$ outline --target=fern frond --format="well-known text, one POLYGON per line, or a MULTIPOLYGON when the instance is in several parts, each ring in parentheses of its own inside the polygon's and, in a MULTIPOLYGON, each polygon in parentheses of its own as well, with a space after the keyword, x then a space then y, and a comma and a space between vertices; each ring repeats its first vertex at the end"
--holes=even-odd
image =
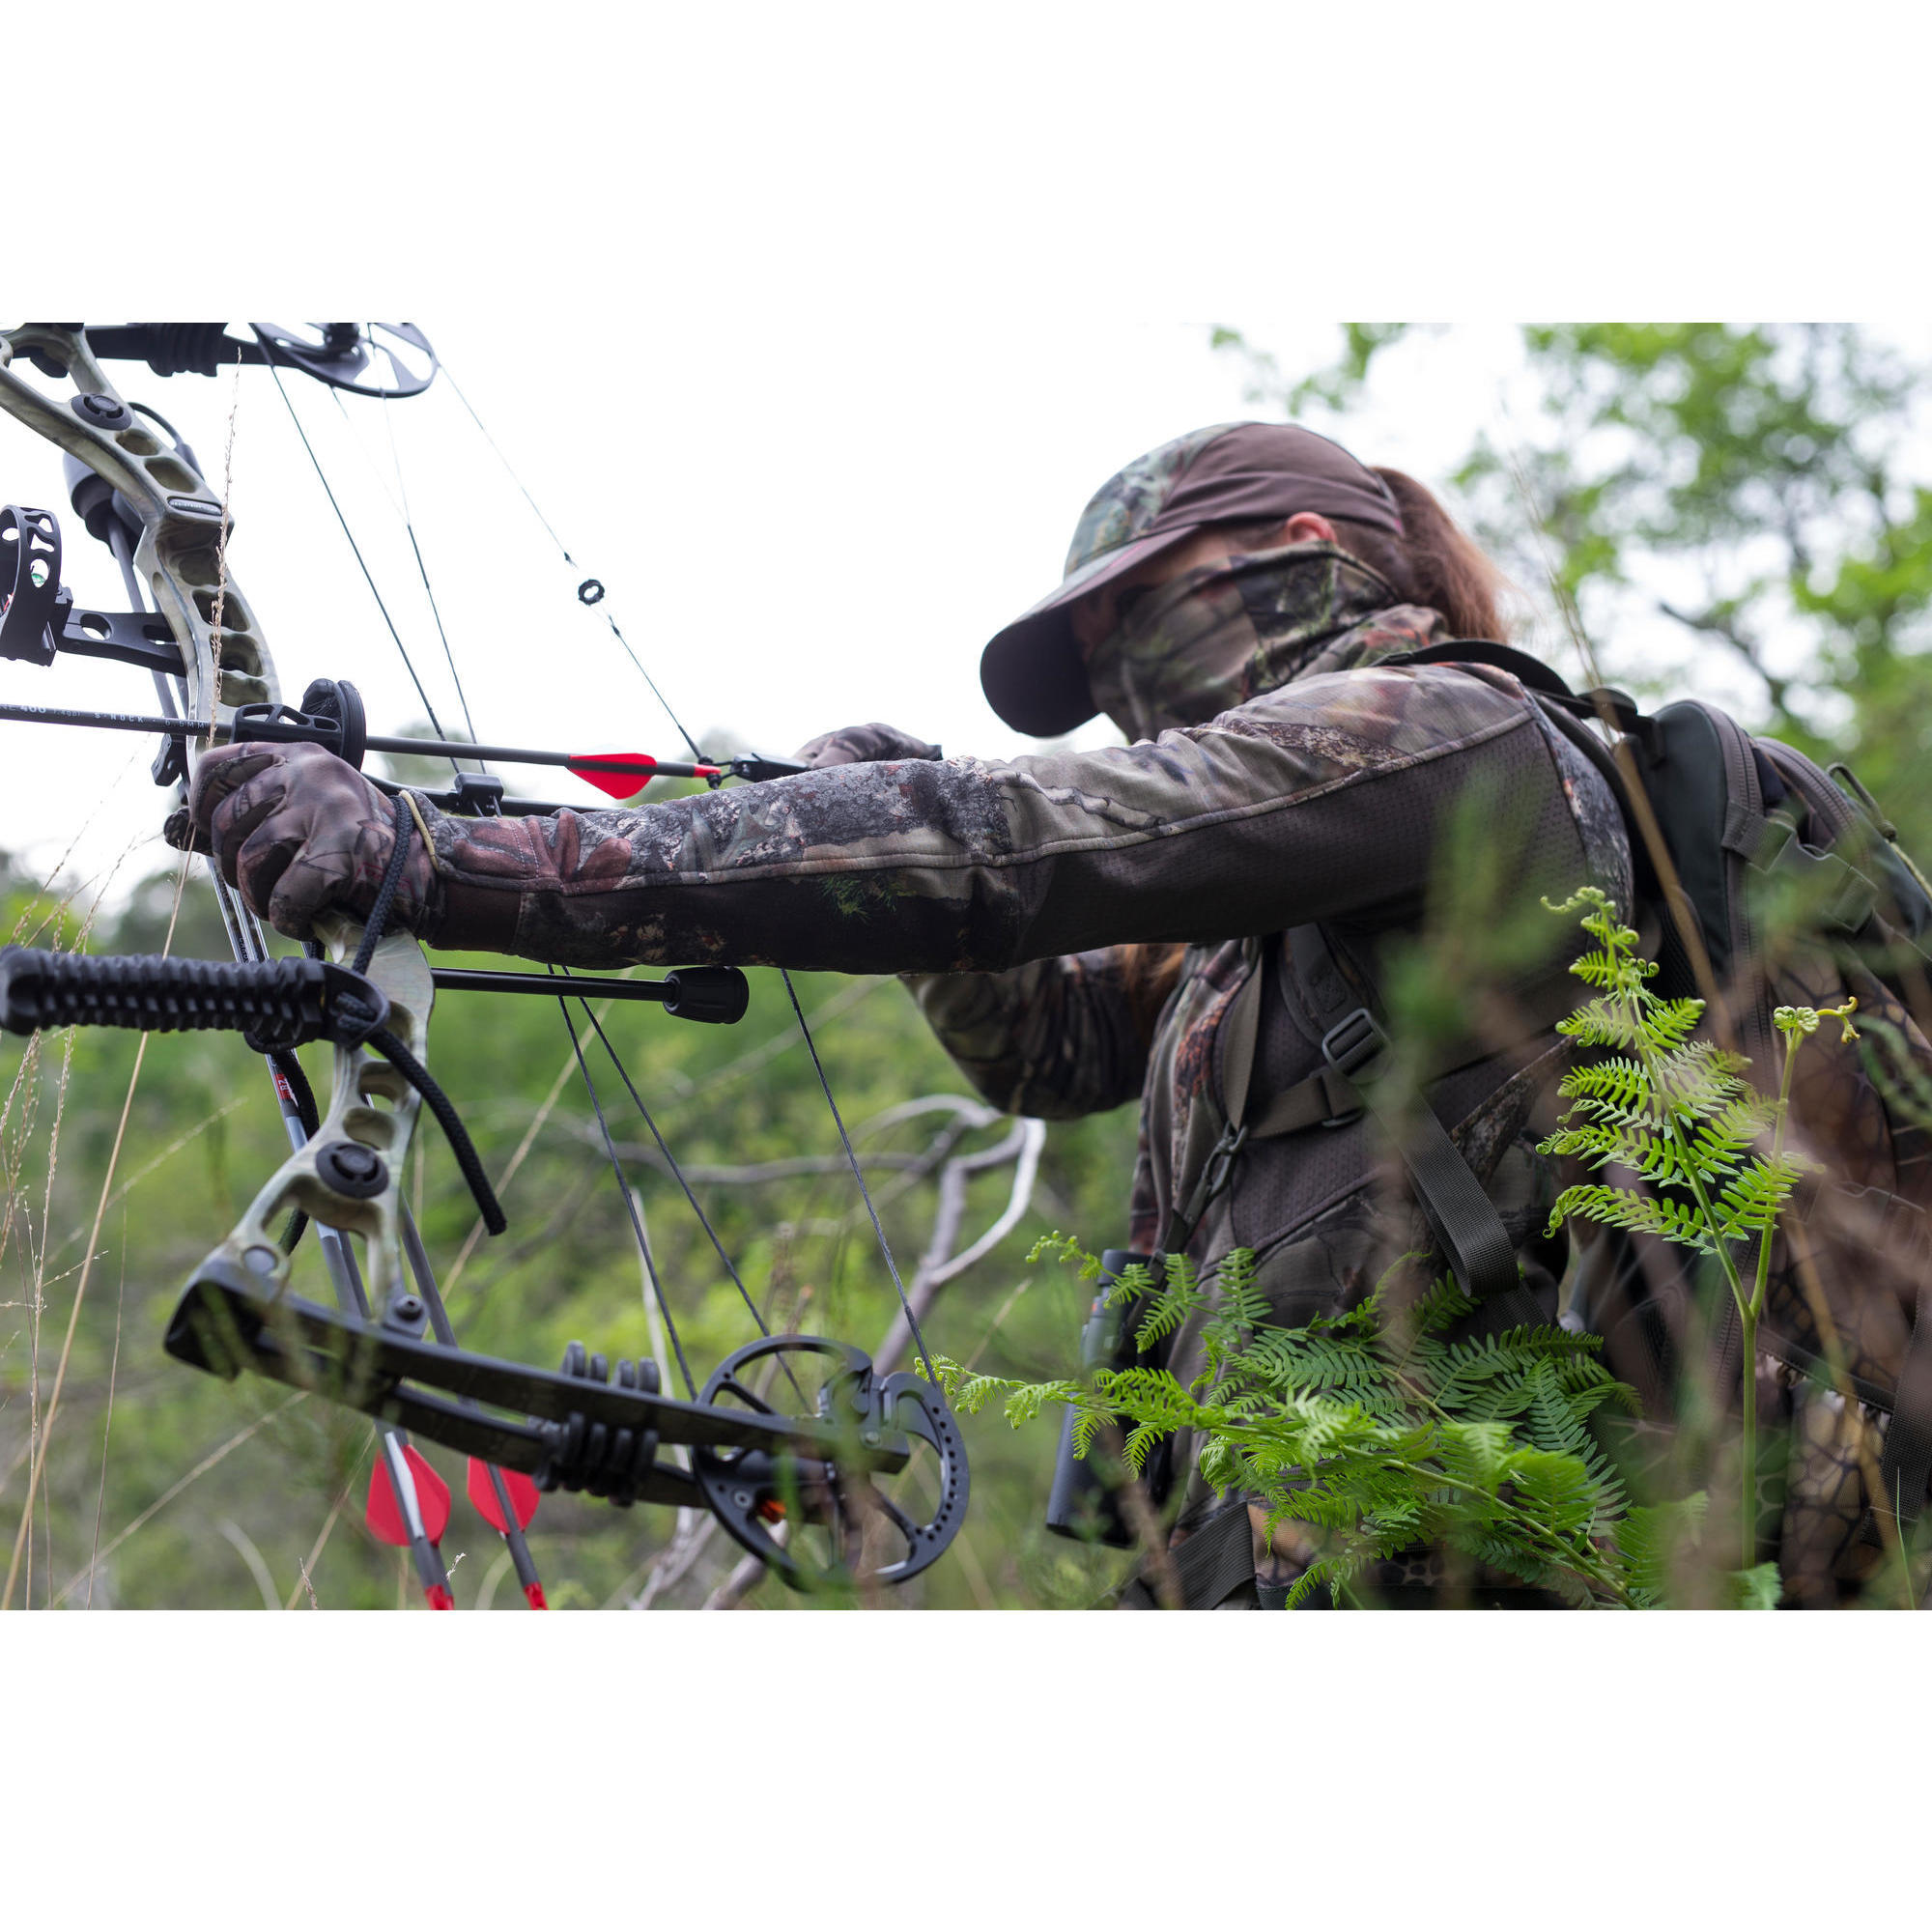
POLYGON ((1593 1170, 1610 1163, 1639 1173, 1658 1186, 1688 1186, 1692 1174, 1704 1180, 1724 1170, 1713 1159, 1709 1164, 1699 1159, 1693 1142, 1690 1154, 1674 1134, 1658 1132, 1640 1124, 1590 1122, 1562 1128, 1539 1146, 1538 1151, 1576 1158, 1593 1170))
POLYGON ((1752 1162, 1724 1187, 1714 1205, 1723 1237, 1730 1239, 1762 1233, 1773 1227, 1805 1169, 1803 1163, 1788 1151, 1752 1162))
POLYGON ((1256 1282, 1258 1264, 1254 1250, 1236 1248, 1224 1256, 1216 1269, 1214 1279, 1220 1301, 1220 1313, 1225 1319, 1246 1329, 1258 1329, 1271 1322, 1273 1312, 1271 1305, 1256 1282))
POLYGON ((1690 1039, 1703 1014, 1705 1003, 1697 998, 1682 998, 1666 1001, 1655 999, 1646 993, 1642 1005, 1642 1022, 1647 1037, 1653 1045, 1666 1052, 1682 1048, 1690 1039))
POLYGON ((1136 1331, 1136 1345, 1145 1353, 1177 1332, 1188 1317, 1208 1307, 1208 1297, 1199 1286, 1195 1265, 1184 1256, 1168 1257, 1165 1277, 1136 1331))
POLYGON ((1702 1252, 1713 1252, 1715 1245, 1711 1233, 1705 1228, 1693 1206, 1668 1199, 1640 1195, 1600 1184, 1581 1184, 1565 1189, 1553 1206, 1547 1232, 1553 1235, 1570 1215, 1629 1231, 1654 1234, 1702 1252))
POLYGON ((1465 1290, 1451 1273, 1444 1272, 1415 1303, 1412 1318, 1417 1331, 1424 1335, 1438 1335, 1473 1310, 1477 1304, 1476 1297, 1465 1290))
POLYGON ((1623 1567, 1626 1590, 1640 1607, 1653 1607, 1665 1600, 1674 1560, 1679 1550, 1696 1535, 1707 1512, 1708 1497, 1701 1491, 1680 1500, 1632 1508, 1616 1526, 1615 1537, 1623 1567))
POLYGON ((1650 1077, 1640 1062, 1627 1057, 1616 1057, 1573 1068, 1559 1081, 1557 1092, 1561 1097, 1616 1110, 1620 1116, 1648 1116, 1654 1107, 1650 1077))

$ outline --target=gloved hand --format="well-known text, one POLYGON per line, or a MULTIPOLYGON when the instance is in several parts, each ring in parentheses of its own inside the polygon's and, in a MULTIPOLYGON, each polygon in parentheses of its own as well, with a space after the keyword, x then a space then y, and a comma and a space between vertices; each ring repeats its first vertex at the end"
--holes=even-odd
POLYGON ((858 762, 870 762, 911 758, 936 760, 943 756, 940 747, 880 723, 849 726, 814 737, 793 753, 795 760, 816 768, 858 762))
MULTIPOLYGON (((205 838, 225 878, 253 911, 290 938, 307 939, 316 916, 330 907, 363 920, 373 905, 394 844, 395 804, 355 769, 317 745, 243 743, 213 749, 198 763, 187 807, 193 829, 205 838)), ((440 910, 436 867, 412 817, 409 822, 412 849, 389 921, 423 934, 440 910)))

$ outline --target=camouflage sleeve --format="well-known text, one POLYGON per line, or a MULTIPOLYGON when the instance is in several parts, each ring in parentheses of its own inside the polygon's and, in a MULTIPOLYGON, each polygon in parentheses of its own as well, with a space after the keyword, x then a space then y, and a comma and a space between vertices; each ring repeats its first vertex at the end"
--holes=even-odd
POLYGON ((1109 1109, 1140 1097, 1163 987, 1143 948, 1119 947, 1036 961, 1006 972, 905 975, 906 981, 937 1037, 983 1098, 1008 1112, 1048 1119, 1070 1119, 1109 1109))
POLYGON ((483 948, 578 966, 721 961, 857 973, 1005 971, 1027 962, 1132 942, 1211 943, 1328 917, 1389 923, 1411 913, 1425 891, 1437 826, 1467 784, 1480 782, 1537 810, 1561 789, 1530 702, 1506 675, 1447 666, 1376 667, 1297 681, 1200 725, 1125 748, 986 760, 859 762, 656 805, 518 819, 435 819, 437 879, 422 936, 443 946, 483 948))

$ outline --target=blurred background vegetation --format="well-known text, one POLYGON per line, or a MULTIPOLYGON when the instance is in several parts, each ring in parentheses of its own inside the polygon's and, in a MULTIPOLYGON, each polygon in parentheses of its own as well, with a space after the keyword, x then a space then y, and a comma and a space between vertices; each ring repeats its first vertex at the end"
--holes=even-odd
MULTIPOLYGON (((1518 640, 1578 680, 1548 580, 1575 601, 1606 675, 1650 698, 1694 689, 1824 758, 1848 758, 1921 854, 1932 851, 1931 494, 1920 428, 1927 378, 1874 333, 1848 327, 1589 326, 1522 330, 1529 406, 1478 428, 1454 471, 1426 477, 1510 572, 1521 594, 1518 640)), ((184 1279, 273 1169, 285 1142, 262 1065, 232 1036, 156 1039, 132 1103, 28 1540, 26 1600, 73 1607, 416 1605, 404 1558, 362 1530, 370 1426, 256 1379, 223 1385, 163 1357, 158 1337, 184 1279)), ((504 1189, 509 1234, 471 1245, 473 1210, 439 1135, 423 1134, 411 1185, 466 1346, 551 1364, 573 1337, 613 1355, 657 1352, 628 1213, 550 1003, 472 996, 440 1005, 434 1064, 504 1189)), ((617 1006, 605 1021, 752 1290, 790 1325, 876 1345, 896 1304, 777 976, 754 972, 752 1013, 735 1029, 678 1026, 648 1006, 617 1006)), ((0 1500, 10 1546, 136 1048, 134 1036, 95 1032, 0 1042, 0 1500)), ((895 982, 812 977, 798 988, 908 1281, 940 1223, 948 1165, 1009 1143, 1011 1122, 986 1118, 895 982)), ((1133 1152, 1134 1110, 1050 1128, 1025 1210, 1001 1240, 941 1290, 924 1328, 933 1349, 1000 1376, 1045 1379, 1074 1360, 1083 1298, 1062 1269, 1024 1265, 1035 1237, 1059 1227, 1100 1248, 1116 1238, 1133 1152)), ((994 1413, 968 1421, 973 1514, 952 1555, 889 1602, 896 1607, 1058 1606, 1092 1603, 1126 1565, 1047 1536, 1039 1525, 1055 1432, 1010 1432, 994 1413)), ((736 1568, 736 1548, 658 1513, 546 1497, 530 1543, 556 1606, 700 1605, 736 1568)), ((699 1375, 749 1337, 745 1311, 613 1077, 593 1063, 675 1316, 699 1375)), ((1350 325, 1331 367, 1285 374, 1260 339, 1220 328, 1212 346, 1241 362, 1253 401, 1347 440, 1373 417, 1378 382, 1422 333, 1400 325, 1350 325)), ((90 916, 62 880, 27 880, 9 867, 0 877, 11 941, 158 951, 176 902, 172 868, 90 916)), ((463 1501, 460 1459, 426 1447, 459 1496, 445 1546, 459 1605, 522 1607, 497 1541, 463 1501)), ((966 1207, 948 1252, 964 1253, 1009 1207, 1017 1170, 1008 1158, 951 1169, 966 1207)), ((205 882, 189 878, 172 950, 219 958, 227 951, 205 882)), ((310 1240, 297 1284, 327 1299, 310 1240)), ((765 1581, 746 1601, 775 1608, 791 1600, 765 1581)))

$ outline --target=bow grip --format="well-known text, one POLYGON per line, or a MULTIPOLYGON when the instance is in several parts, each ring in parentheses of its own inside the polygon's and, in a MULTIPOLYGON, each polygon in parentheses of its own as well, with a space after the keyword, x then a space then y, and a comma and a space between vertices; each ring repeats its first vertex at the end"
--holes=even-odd
POLYGON ((388 1001, 372 982, 332 962, 302 957, 226 962, 155 955, 91 955, 9 946, 0 950, 0 1028, 14 1035, 76 1025, 110 1026, 156 1033, 196 1030, 240 1030, 250 1047, 265 1052, 284 1050, 324 1037, 355 1044, 386 1020, 388 1001))

